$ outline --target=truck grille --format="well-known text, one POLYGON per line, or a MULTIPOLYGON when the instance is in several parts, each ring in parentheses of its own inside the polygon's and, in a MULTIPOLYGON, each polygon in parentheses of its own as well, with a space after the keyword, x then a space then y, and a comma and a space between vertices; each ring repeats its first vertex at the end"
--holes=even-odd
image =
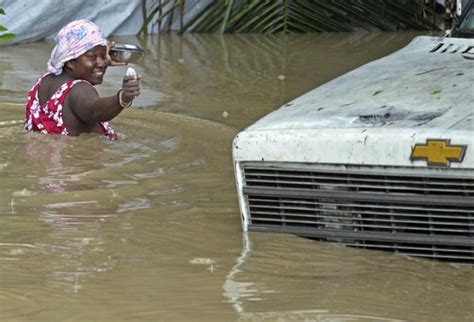
POLYGON ((432 53, 452 53, 450 54, 459 53, 467 53, 472 54, 472 50, 474 49, 474 46, 469 46, 464 44, 460 44, 446 43, 440 42, 435 45, 429 52, 432 53))
POLYGON ((415 175, 413 169, 401 169, 395 173, 393 168, 385 173, 373 174, 355 167, 324 170, 291 167, 272 164, 268 166, 261 162, 257 165, 248 164, 244 165, 244 195, 248 203, 249 221, 249 229, 290 233, 325 240, 338 242, 357 247, 392 250, 399 253, 431 258, 474 263, 474 179, 465 176, 415 175))

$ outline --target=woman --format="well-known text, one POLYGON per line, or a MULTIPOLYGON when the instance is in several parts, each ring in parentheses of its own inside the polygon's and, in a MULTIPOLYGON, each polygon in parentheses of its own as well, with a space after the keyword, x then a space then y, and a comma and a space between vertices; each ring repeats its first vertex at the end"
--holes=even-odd
POLYGON ((131 106, 133 99, 140 94, 139 76, 124 76, 121 89, 113 96, 100 98, 94 86, 102 83, 105 72, 109 64, 113 64, 108 53, 107 41, 103 36, 98 26, 87 20, 78 20, 70 23, 61 29, 56 37, 56 44, 52 51, 50 60, 48 62, 48 72, 40 78, 30 91, 26 105, 25 130, 76 136, 85 133, 98 133, 106 135, 110 140, 116 140, 116 134, 107 122, 115 117, 125 108, 131 106))

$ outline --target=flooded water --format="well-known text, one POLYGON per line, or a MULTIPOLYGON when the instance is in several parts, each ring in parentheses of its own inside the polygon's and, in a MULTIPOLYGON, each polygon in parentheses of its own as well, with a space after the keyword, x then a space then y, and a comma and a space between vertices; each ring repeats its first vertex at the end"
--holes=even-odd
MULTIPOLYGON (((143 75, 142 92, 133 109, 126 110, 111 123, 119 134, 119 142, 110 142, 94 134, 72 138, 23 133, 24 97, 44 68, 53 44, 46 42, 0 47, 0 321, 398 321, 474 321, 474 272, 472 268, 397 256, 390 253, 347 248, 288 235, 265 233, 242 233, 232 168, 231 143, 236 133, 272 110, 314 87, 364 63, 392 52, 408 43, 416 34, 354 33, 348 34, 293 35, 287 37, 256 35, 168 35, 146 39, 120 38, 116 41, 139 43, 148 52, 145 61, 134 67, 143 75)), ((105 83, 97 88, 102 95, 113 95, 118 90, 125 67, 108 69, 105 83)))

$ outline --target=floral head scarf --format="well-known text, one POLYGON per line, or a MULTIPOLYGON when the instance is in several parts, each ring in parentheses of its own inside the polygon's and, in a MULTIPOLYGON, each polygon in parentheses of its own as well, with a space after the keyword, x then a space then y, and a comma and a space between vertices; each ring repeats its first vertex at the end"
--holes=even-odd
POLYGON ((91 21, 82 19, 70 22, 59 31, 55 39, 56 44, 51 53, 51 57, 47 64, 47 68, 49 72, 57 75, 61 74, 65 63, 68 61, 76 58, 98 45, 106 46, 107 43, 98 26, 91 21))

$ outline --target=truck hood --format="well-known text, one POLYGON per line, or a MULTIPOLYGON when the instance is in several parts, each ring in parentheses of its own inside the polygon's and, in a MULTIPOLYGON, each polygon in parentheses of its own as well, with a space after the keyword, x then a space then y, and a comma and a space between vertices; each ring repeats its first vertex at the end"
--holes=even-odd
POLYGON ((474 130, 474 60, 466 59, 469 54, 474 58, 474 39, 448 38, 422 36, 416 38, 406 47, 390 55, 362 66, 319 87, 292 101, 253 124, 246 130, 253 131, 290 129, 367 128, 429 128, 463 130, 474 130))
POLYGON ((437 37, 417 37, 406 47, 390 55, 365 65, 309 92, 264 117, 237 135, 233 144, 234 161, 302 162, 307 163, 348 164, 411 167, 428 167, 436 149, 426 148, 434 140, 444 145, 442 155, 453 146, 464 148, 455 161, 444 164, 450 168, 474 169, 474 60, 463 57, 471 55, 474 59, 474 39, 441 38, 437 37), (413 158, 412 153, 417 145, 428 151, 426 160, 413 158))

